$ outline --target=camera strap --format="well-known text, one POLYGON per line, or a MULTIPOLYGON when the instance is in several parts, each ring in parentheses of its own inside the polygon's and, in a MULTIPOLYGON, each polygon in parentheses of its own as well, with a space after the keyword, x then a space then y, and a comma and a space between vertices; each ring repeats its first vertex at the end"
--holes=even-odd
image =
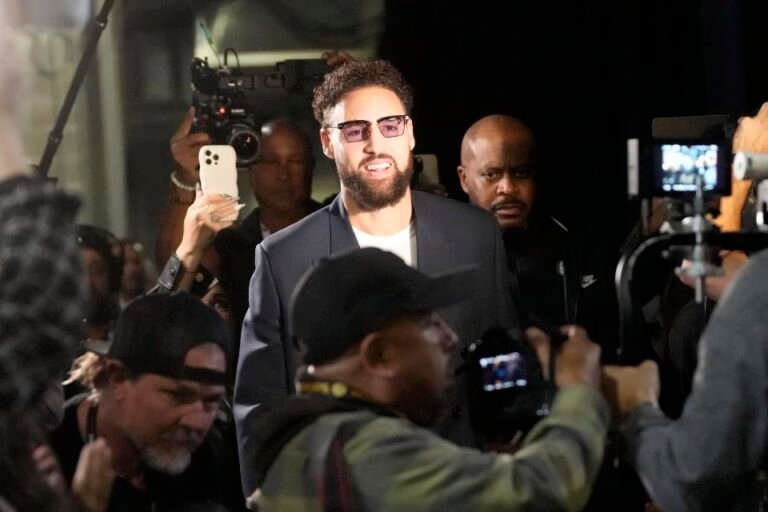
POLYGON ((86 418, 86 436, 85 434, 86 443, 90 443, 96 440, 97 436, 97 427, 98 403, 92 403, 89 407, 86 418))

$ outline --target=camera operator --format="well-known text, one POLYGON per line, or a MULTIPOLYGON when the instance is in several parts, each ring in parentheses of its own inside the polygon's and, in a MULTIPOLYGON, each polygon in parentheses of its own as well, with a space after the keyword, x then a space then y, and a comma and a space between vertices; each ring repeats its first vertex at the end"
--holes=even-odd
POLYGON ((477 121, 466 132, 461 143, 461 164, 458 168, 460 183, 472 203, 492 213, 503 230, 508 263, 512 295, 524 324, 555 326, 573 323, 585 326, 591 337, 603 347, 603 357, 613 357, 612 345, 617 337, 617 310, 612 278, 618 257, 597 238, 582 230, 570 229, 549 213, 542 192, 542 168, 538 161, 534 136, 530 128, 518 119, 503 115, 489 115, 477 121))
MULTIPOLYGON (((581 510, 600 464, 610 412, 598 390, 600 378, 600 348, 589 341, 581 328, 567 328, 568 338, 557 355, 555 379, 560 388, 549 417, 538 423, 515 455, 484 453, 452 444, 428 430, 446 410, 451 380, 449 361, 458 344, 456 334, 434 310, 471 298, 467 293, 477 272, 466 269, 430 277, 406 265, 397 255, 374 248, 365 248, 324 258, 302 278, 291 303, 291 328, 304 349, 305 373, 300 372, 299 395, 288 399, 272 410, 260 407, 254 424, 255 457, 241 461, 255 472, 257 489, 249 498, 250 506, 264 511, 294 508, 332 510, 407 510, 415 507, 432 510, 581 510)), ((542 354, 548 351, 546 334, 533 328, 527 333, 542 354)))
MULTIPOLYGON (((257 244, 265 237, 299 220, 320 206, 310 199, 314 163, 308 138, 299 127, 288 121, 278 120, 264 124, 261 129, 261 153, 258 161, 249 166, 248 173, 251 190, 259 206, 237 226, 218 233, 212 247, 204 253, 201 264, 221 279, 231 295, 237 318, 242 319, 247 308, 247 290, 249 277, 253 272, 253 252, 257 244)), ((195 199, 195 184, 199 181, 198 152, 202 146, 213 143, 207 133, 190 133, 195 113, 191 108, 171 142, 171 148, 177 167, 172 176, 171 190, 156 243, 156 257, 159 265, 163 265, 181 241, 183 220, 189 207, 195 199)))
MULTIPOLYGON (((248 165, 248 175, 251 191, 259 206, 237 225, 217 233, 213 246, 205 251, 201 264, 218 277, 229 293, 237 321, 240 326, 248 306, 248 282, 254 270, 253 256, 255 247, 267 236, 292 224, 321 207, 311 199, 312 175, 315 164, 310 140, 307 135, 297 124, 285 119, 276 119, 260 126, 260 150, 256 161, 248 165)), ((156 263, 163 266, 181 240, 183 222, 187 208, 195 200, 195 185, 199 180, 198 153, 202 146, 214 143, 210 135, 204 131, 192 133, 196 112, 192 107, 169 143, 175 163, 175 169, 171 176, 171 189, 156 242, 156 263)), ((352 60, 348 53, 341 51, 329 51, 321 55, 327 66, 336 67, 352 60)))
MULTIPOLYGON (((656 394, 634 387, 635 378, 642 372, 635 369, 606 368, 606 374, 614 379, 616 407, 626 415, 626 431, 631 459, 653 499, 662 510, 729 510, 738 506, 740 510, 758 510, 760 501, 765 499, 764 478, 755 474, 765 469, 768 423, 768 407, 765 390, 768 386, 768 347, 766 343, 768 300, 765 284, 768 280, 768 252, 764 251, 751 258, 722 297, 700 340, 699 361, 692 392, 679 419, 671 422, 654 404, 656 394)), ((737 133, 740 148, 746 151, 768 152, 768 104, 764 104, 757 117, 742 120, 737 133)))
MULTIPOLYGON (((660 400, 663 410, 672 417, 677 417, 681 412, 684 401, 690 393, 698 359, 697 354, 700 337, 711 315, 729 284, 748 260, 748 254, 740 250, 720 251, 722 275, 706 277, 705 284, 706 299, 702 305, 694 300, 695 279, 686 273, 677 274, 673 269, 680 263, 648 258, 639 273, 645 277, 642 282, 646 297, 651 291, 656 295, 645 303, 647 331, 660 358, 663 390, 660 400)), ((731 232, 755 230, 755 208, 752 193, 753 185, 751 180, 742 180, 730 175, 731 195, 719 198, 719 214, 713 221, 723 232, 731 232)), ((757 150, 768 151, 768 145, 754 140, 754 130, 745 130, 744 126, 754 123, 760 123, 759 119, 745 119, 734 137, 732 145, 733 152, 757 150)), ((667 220, 669 198, 654 198, 653 221, 649 223, 650 233, 656 233, 667 220)), ((626 245, 631 248, 640 242, 639 237, 632 236, 626 245)), ((683 268, 689 267, 691 263, 685 260, 681 263, 683 268)), ((711 205, 716 208, 718 201, 713 199, 711 205)))

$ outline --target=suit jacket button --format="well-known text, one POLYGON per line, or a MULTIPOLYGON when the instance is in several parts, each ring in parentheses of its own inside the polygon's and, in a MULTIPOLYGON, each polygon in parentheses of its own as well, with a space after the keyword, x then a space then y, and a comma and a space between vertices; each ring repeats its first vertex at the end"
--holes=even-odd
POLYGON ((461 407, 459 406, 454 406, 451 410, 451 414, 454 418, 458 418, 462 416, 463 412, 461 407))

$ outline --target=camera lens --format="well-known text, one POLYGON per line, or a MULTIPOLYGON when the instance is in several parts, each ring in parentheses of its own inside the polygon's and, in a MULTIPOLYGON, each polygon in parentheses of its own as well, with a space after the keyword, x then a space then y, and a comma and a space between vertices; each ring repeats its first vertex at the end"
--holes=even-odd
POLYGON ((237 163, 240 167, 249 165, 257 160, 260 152, 260 141, 258 135, 254 129, 249 126, 243 125, 235 125, 232 129, 231 133, 227 140, 227 144, 231 145, 234 149, 237 155, 237 163))

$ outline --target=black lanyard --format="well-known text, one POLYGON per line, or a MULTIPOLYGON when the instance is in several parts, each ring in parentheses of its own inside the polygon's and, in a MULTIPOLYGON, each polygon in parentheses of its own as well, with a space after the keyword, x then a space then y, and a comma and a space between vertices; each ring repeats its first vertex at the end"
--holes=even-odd
POLYGON ((89 408, 87 413, 86 424, 86 435, 85 437, 86 443, 90 443, 96 440, 97 436, 97 424, 98 404, 92 404, 89 408))

